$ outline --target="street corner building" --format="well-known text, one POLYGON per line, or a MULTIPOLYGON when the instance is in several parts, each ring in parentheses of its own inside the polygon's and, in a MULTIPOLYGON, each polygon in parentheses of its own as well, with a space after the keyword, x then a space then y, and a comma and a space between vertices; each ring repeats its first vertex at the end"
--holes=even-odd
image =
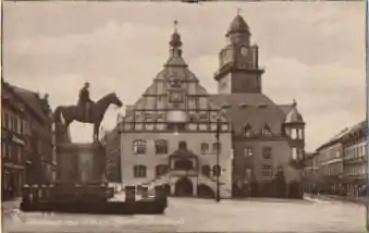
POLYGON ((351 127, 343 129, 343 130, 325 143, 318 147, 315 153, 308 156, 305 169, 307 181, 306 184, 306 192, 342 196, 355 200, 366 196, 367 185, 368 167, 367 163, 368 157, 368 143, 367 139, 368 131, 368 122, 365 120, 351 127))
POLYGON ((51 111, 48 102, 47 95, 40 97, 38 93, 9 84, 2 79, 1 81, 2 93, 2 107, 1 111, 2 115, 2 133, 1 137, 2 161, 2 197, 6 199, 20 195, 22 186, 26 183, 32 184, 52 182, 55 178, 56 174, 56 160, 54 150, 52 120, 51 111))
POLYGON ((171 195, 202 196, 215 195, 217 184, 215 169, 219 163, 221 173, 219 179, 220 194, 222 198, 252 196, 269 196, 290 197, 301 196, 301 162, 304 156, 304 130, 305 124, 295 101, 286 105, 277 105, 262 92, 262 75, 265 71, 258 66, 258 46, 250 43, 251 35, 248 25, 242 17, 237 14, 226 33, 227 43, 219 54, 220 67, 213 77, 218 84, 218 94, 208 93, 188 66, 183 57, 181 36, 176 29, 171 36, 169 58, 151 84, 133 106, 127 106, 125 115, 119 125, 121 140, 121 167, 122 181, 124 185, 165 185, 171 195))

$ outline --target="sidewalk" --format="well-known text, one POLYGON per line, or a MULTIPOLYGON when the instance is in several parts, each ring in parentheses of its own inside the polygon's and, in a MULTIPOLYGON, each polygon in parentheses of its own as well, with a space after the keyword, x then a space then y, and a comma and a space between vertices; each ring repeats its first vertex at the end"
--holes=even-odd
POLYGON ((4 201, 1 203, 2 213, 4 214, 12 212, 14 209, 18 209, 21 202, 21 198, 19 197, 17 198, 15 198, 10 200, 4 201))
POLYGON ((332 201, 338 201, 355 203, 360 204, 369 204, 369 198, 368 196, 360 197, 357 198, 348 196, 349 197, 343 196, 332 195, 322 194, 318 195, 304 194, 304 197, 314 198, 319 200, 332 201))

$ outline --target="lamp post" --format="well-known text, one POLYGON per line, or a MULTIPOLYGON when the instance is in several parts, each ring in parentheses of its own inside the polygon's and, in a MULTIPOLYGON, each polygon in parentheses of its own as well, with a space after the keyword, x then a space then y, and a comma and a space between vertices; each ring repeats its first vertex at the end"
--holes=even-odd
POLYGON ((219 163, 220 158, 220 133, 221 127, 220 114, 217 119, 216 130, 216 136, 215 134, 216 140, 216 146, 217 144, 216 151, 216 166, 214 170, 214 172, 216 176, 216 202, 219 202, 220 200, 220 185, 219 180, 221 171, 219 163))

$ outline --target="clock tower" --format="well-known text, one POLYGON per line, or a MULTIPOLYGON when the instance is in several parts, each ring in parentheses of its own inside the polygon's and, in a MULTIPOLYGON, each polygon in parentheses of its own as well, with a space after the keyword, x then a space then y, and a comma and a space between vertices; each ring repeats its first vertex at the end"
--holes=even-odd
POLYGON ((259 68, 258 59, 258 45, 250 45, 250 40, 251 34, 248 26, 244 19, 238 14, 233 20, 226 34, 227 44, 219 53, 219 68, 214 77, 218 84, 218 90, 219 94, 246 93, 261 93, 261 77, 264 71, 259 68))

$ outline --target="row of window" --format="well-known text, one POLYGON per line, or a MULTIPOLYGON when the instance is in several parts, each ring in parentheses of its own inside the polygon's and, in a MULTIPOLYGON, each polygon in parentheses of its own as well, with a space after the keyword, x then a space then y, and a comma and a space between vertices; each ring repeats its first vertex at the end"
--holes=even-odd
POLYGON ((340 174, 343 172, 343 167, 341 163, 334 163, 336 164, 331 164, 324 166, 323 167, 321 171, 324 174, 322 175, 332 176, 340 174))
POLYGON ((366 175, 368 171, 368 169, 366 165, 364 166, 354 166, 345 168, 345 174, 349 176, 357 176, 366 175))
POLYGON ((2 156, 4 160, 4 161, 8 162, 8 161, 13 163, 16 164, 21 164, 23 163, 24 155, 24 149, 23 147, 13 143, 9 144, 3 141, 2 140, 1 146, 2 152, 2 156))
MULTIPOLYGON (((262 155, 264 159, 271 159, 272 157, 272 147, 267 146, 262 148, 262 155)), ((244 156, 247 157, 252 157, 254 153, 254 151, 253 147, 245 147, 244 150, 244 156)))
MULTIPOLYGON (((176 92, 180 95, 170 95, 167 97, 166 95, 148 96, 145 97, 145 103, 146 109, 151 110, 156 106, 156 109, 161 109, 163 110, 167 108, 166 103, 167 103, 166 99, 169 98, 170 101, 184 101, 183 95, 181 95, 181 92, 176 92)), ((192 110, 199 109, 208 109, 208 98, 206 97, 196 97, 198 96, 190 97, 192 96, 187 96, 187 105, 188 109, 194 109, 192 110)), ((197 93, 192 93, 195 94, 197 93)))
MULTIPOLYGON (((135 178, 146 178, 147 176, 147 167, 144 165, 135 165, 133 168, 133 173, 135 178)), ((161 164, 162 165, 157 165, 155 168, 155 176, 158 177, 159 177, 167 173, 169 170, 167 165, 161 164)), ((201 173, 205 176, 211 176, 212 174, 212 170, 216 169, 214 165, 212 169, 209 165, 203 165, 201 168, 201 173)))
POLYGON ((356 159, 362 157, 364 157, 368 155, 368 152, 367 143, 363 143, 363 144, 358 145, 345 149, 345 159, 356 159))
MULTIPOLYGON (((133 153, 136 154, 146 154, 147 152, 147 141, 143 140, 137 140, 133 141, 133 153)), ((213 142, 212 147, 210 150, 210 145, 207 143, 201 143, 200 145, 201 153, 204 154, 213 153, 217 153, 217 151, 221 152, 221 144, 219 143, 214 143, 213 142)), ((168 141, 163 139, 158 139, 160 140, 155 140, 155 154, 167 154, 168 152, 168 141)))
POLYGON ((22 135, 25 134, 29 134, 30 131, 28 122, 24 120, 20 117, 17 115, 10 112, 4 111, 2 111, 2 127, 6 129, 17 133, 22 135))
MULTIPOLYGON (((258 134, 254 132, 256 131, 253 131, 250 125, 248 123, 244 128, 243 133, 244 131, 244 136, 248 137, 252 137, 258 134)), ((273 135, 273 134, 270 127, 268 126, 270 125, 265 124, 263 128, 262 128, 260 132, 262 136, 267 137, 269 137, 273 135)))
MULTIPOLYGON (((151 131, 158 130, 160 131, 171 130, 171 124, 163 123, 124 123, 124 130, 137 130, 139 131, 144 130, 151 131)), ((206 123, 198 124, 194 123, 184 124, 183 130, 194 131, 214 131, 218 128, 216 123, 206 123)), ((222 131, 226 131, 230 129, 229 128, 228 124, 222 124, 221 127, 222 131)))
MULTIPOLYGON (((144 122, 148 123, 157 122, 165 122, 166 120, 166 112, 162 111, 135 111, 134 116, 135 121, 138 122, 144 122)), ((206 121, 217 122, 218 117, 219 115, 218 111, 187 111, 184 113, 187 113, 189 117, 190 121, 194 122, 199 121, 206 121)))

